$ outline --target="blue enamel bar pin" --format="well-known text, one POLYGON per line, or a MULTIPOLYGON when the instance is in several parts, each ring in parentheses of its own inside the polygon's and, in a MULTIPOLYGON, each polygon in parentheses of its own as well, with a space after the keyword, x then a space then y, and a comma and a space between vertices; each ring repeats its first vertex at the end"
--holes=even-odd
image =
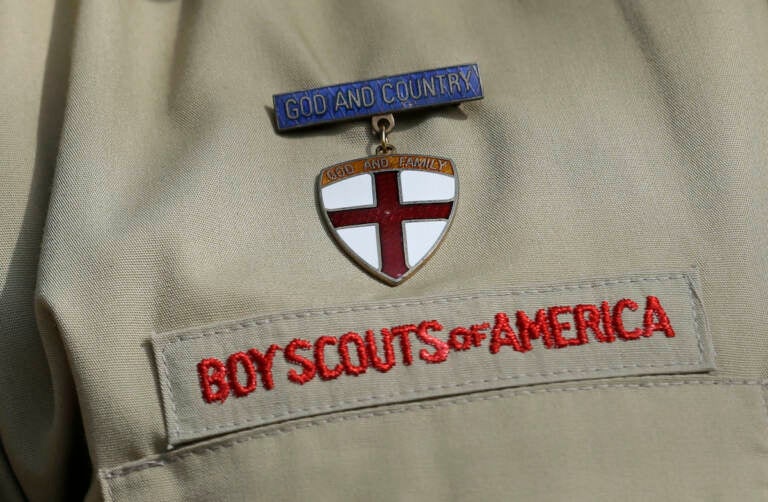
POLYGON ((274 95, 273 99, 277 128, 281 131, 385 114, 458 103, 483 98, 483 91, 477 63, 415 72, 274 95))
POLYGON ((327 230, 340 249, 372 276, 391 286, 396 286, 414 274, 434 253, 447 233, 454 216, 458 199, 458 177, 454 163, 450 159, 422 154, 398 154, 388 137, 395 124, 394 113, 483 99, 483 91, 477 64, 466 64, 273 95, 277 130, 281 132, 329 123, 370 117, 373 133, 381 139, 374 155, 335 164, 322 170, 317 181, 317 198, 327 230))

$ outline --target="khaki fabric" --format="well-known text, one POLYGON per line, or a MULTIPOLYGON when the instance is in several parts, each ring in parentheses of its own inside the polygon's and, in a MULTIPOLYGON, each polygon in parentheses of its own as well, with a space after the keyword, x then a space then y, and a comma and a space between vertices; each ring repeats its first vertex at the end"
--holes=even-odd
POLYGON ((23 496, 33 500, 47 500, 81 495, 89 480, 81 471, 89 468, 71 370, 62 339, 49 312, 40 312, 36 318, 33 301, 41 240, 63 119, 69 77, 74 3, 0 1, 0 155, 0 500, 17 501, 23 496))
POLYGON ((0 271, 3 290, 0 299, 0 496, 5 499, 215 500, 304 499, 482 500, 497 497, 531 500, 763 500, 768 498, 768 421, 763 382, 768 376, 767 310, 768 8, 765 2, 453 1, 118 1, 0 2, 0 271), (169 452, 152 335, 232 320, 310 309, 335 308, 486 290, 678 270, 698 269, 703 307, 713 342, 717 371, 699 375, 635 376, 490 391, 306 418, 205 439, 169 452), (399 115, 391 139, 399 151, 451 157, 461 180, 460 202, 451 230, 436 256, 408 282, 393 289, 369 277, 340 252, 327 234, 316 211, 315 180, 322 168, 371 153, 376 143, 365 120, 281 135, 271 126, 273 93, 466 62, 479 62, 486 99, 456 107, 399 115))
POLYGON ((764 388, 747 381, 656 381, 646 382, 602 383, 483 394, 307 420, 237 435, 103 473, 107 500, 158 499, 167 500, 216 499, 238 487, 238 496, 246 499, 273 498, 280 500, 518 500, 552 501, 569 500, 764 500, 766 464, 758 459, 766 452, 764 388), (753 448, 750 461, 745 462, 746 444, 753 448))

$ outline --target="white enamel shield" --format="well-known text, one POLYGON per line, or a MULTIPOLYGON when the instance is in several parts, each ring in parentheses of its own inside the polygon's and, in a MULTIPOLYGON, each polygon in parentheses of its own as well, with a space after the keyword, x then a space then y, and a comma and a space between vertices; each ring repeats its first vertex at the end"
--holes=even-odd
POLYGON ((390 285, 397 285, 413 274, 434 252, 447 232, 455 212, 458 192, 458 181, 453 163, 449 159, 420 155, 392 154, 368 157, 334 165, 324 170, 318 179, 319 201, 330 232, 342 248, 369 273, 390 285))

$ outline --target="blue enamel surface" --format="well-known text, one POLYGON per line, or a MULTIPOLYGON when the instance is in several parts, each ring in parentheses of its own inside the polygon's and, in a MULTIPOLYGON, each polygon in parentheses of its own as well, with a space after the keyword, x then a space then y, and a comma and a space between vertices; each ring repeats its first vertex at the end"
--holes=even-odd
POLYGON ((274 95, 273 99, 277 128, 281 131, 327 123, 455 103, 483 98, 483 93, 477 63, 409 73, 294 92, 274 95))

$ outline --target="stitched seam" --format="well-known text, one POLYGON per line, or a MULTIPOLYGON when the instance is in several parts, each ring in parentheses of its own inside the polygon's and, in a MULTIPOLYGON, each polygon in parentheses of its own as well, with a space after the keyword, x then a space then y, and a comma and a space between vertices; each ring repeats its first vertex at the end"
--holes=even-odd
MULTIPOLYGON (((756 380, 687 380, 674 382, 661 382, 601 384, 582 386, 536 389, 515 389, 489 395, 464 396, 436 402, 406 404, 394 409, 374 411, 363 411, 346 415, 325 418, 297 424, 288 425, 268 431, 255 431, 246 436, 217 444, 183 452, 166 459, 154 459, 127 467, 110 470, 99 470, 100 478, 107 480, 119 478, 148 469, 172 464, 190 456, 203 455, 259 439, 286 434, 296 431, 333 423, 390 415, 400 414, 418 410, 427 410, 492 400, 551 393, 622 389, 630 389, 634 390, 658 387, 669 387, 687 385, 714 385, 731 386, 754 385, 765 386, 767 382, 756 380)), ((765 411, 768 419, 768 403, 765 411)))
POLYGON ((319 411, 330 412, 343 408, 349 405, 353 405, 410 394, 439 390, 454 389, 475 384, 482 384, 531 377, 545 377, 563 374, 589 374, 604 371, 632 368, 660 368, 701 365, 699 361, 692 362, 679 362, 657 365, 643 365, 637 364, 579 370, 570 370, 564 369, 551 372, 537 373, 528 373, 497 377, 481 380, 477 380, 458 383, 404 390, 388 394, 369 396, 357 399, 344 401, 338 401, 330 405, 316 406, 298 409, 294 409, 283 412, 251 418, 236 422, 230 422, 182 431, 188 434, 193 434, 201 432, 214 431, 226 428, 259 423, 263 424, 265 420, 270 420, 302 413, 319 411))
POLYGON ((702 363, 705 355, 708 355, 713 365, 717 359, 717 353, 712 340, 707 345, 703 337, 707 331, 706 319, 704 315, 703 305, 700 297, 696 293, 696 289, 693 278, 687 275, 686 280, 693 310, 694 326, 696 330, 696 334, 699 345, 702 363))
POLYGON ((179 437, 181 433, 179 423, 176 404, 172 386, 170 382, 170 375, 165 350, 161 350, 161 355, 164 378, 161 387, 166 390, 168 397, 168 401, 170 401, 169 414, 169 427, 172 427, 172 432, 170 435, 175 438, 179 437))
POLYGON ((699 352, 699 363, 704 364, 704 349, 701 336, 702 326, 699 321, 699 318, 695 302, 693 286, 689 281, 685 281, 688 288, 689 304, 691 308, 692 316, 692 322, 699 352))
POLYGON ((208 332, 187 335, 181 334, 172 338, 165 343, 163 350, 176 343, 202 338, 213 335, 229 334, 253 327, 273 323, 277 321, 321 317, 345 313, 374 311, 402 307, 424 306, 441 303, 446 304, 492 297, 504 297, 535 293, 544 293, 595 288, 599 287, 650 281, 661 281, 687 278, 686 274, 681 273, 658 276, 609 280, 536 289, 521 290, 502 292, 489 292, 471 295, 452 296, 407 302, 395 302, 383 304, 343 308, 344 309, 315 310, 272 316, 262 319, 255 319, 234 323, 233 327, 223 328, 215 328, 208 332))

